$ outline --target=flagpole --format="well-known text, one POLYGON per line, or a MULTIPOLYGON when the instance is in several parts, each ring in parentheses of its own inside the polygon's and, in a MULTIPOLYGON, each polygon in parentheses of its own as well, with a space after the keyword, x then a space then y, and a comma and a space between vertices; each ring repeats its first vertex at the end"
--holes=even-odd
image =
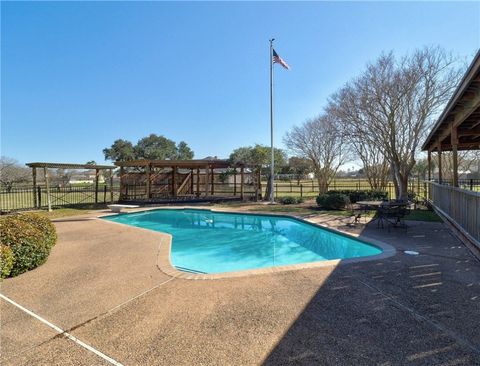
POLYGON ((271 144, 271 160, 270 171, 271 177, 270 182, 270 202, 273 203, 275 202, 274 197, 274 137, 273 132, 274 128, 273 111, 273 70, 274 72, 273 65, 273 44, 274 38, 269 40, 270 44, 270 124, 271 132, 270 130, 271 144))

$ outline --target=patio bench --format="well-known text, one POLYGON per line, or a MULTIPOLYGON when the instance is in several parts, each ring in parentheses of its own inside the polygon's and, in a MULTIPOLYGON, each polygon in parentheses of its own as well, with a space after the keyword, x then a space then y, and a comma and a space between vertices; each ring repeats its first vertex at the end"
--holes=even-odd
POLYGON ((107 208, 111 209, 111 211, 115 213, 119 213, 125 208, 137 208, 141 206, 135 205, 117 204, 112 204, 107 206, 109 207, 107 208))

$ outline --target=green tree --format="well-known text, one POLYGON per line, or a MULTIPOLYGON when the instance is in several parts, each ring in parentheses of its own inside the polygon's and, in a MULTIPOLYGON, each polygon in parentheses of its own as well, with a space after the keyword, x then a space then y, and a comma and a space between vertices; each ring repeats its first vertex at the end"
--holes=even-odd
MULTIPOLYGON (((259 181, 257 177, 261 174, 262 170, 268 175, 268 180, 272 179, 269 169, 266 169, 270 166, 271 152, 271 148, 257 143, 256 145, 247 147, 241 147, 234 150, 230 156, 230 161, 235 164, 240 162, 253 167, 254 169, 254 179, 257 189, 256 197, 262 198, 261 179, 259 181)), ((286 154, 282 149, 274 148, 275 172, 278 172, 286 162, 286 154)), ((265 197, 268 198, 270 194, 270 184, 268 184, 265 197)))
POLYGON ((179 160, 188 160, 193 159, 194 155, 193 151, 192 151, 185 141, 180 141, 177 145, 177 157, 175 157, 179 160))
POLYGON ((290 170, 294 175, 297 180, 297 185, 299 185, 301 179, 304 179, 307 174, 312 172, 313 170, 313 165, 311 161, 311 160, 305 158, 299 157, 297 157, 293 156, 295 157, 290 157, 288 163, 290 170))
POLYGON ((171 160, 176 159, 177 155, 177 148, 175 142, 161 135, 151 134, 150 135, 139 140, 137 144, 134 148, 135 155, 137 159, 162 160, 171 160))
POLYGON ((186 142, 182 141, 177 144, 173 141, 161 135, 151 134, 150 135, 139 140, 135 146, 129 141, 120 139, 115 141, 111 147, 103 150, 106 160, 119 161, 123 161, 139 159, 160 160, 173 160, 177 159, 182 160, 188 160, 193 158, 194 154, 186 142))
POLYGON ((131 142, 126 140, 121 139, 117 139, 111 146, 110 148, 105 148, 103 151, 106 160, 117 161, 123 161, 134 160, 135 158, 134 148, 131 142))

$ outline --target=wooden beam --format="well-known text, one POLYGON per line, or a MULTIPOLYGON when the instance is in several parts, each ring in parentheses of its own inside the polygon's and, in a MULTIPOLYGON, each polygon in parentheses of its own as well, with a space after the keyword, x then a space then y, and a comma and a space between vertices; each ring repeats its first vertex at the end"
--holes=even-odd
POLYGON ((37 176, 36 167, 33 167, 32 170, 33 188, 33 197, 34 207, 37 208, 38 207, 37 196, 37 176))
POLYGON ((437 145, 438 159, 438 180, 441 185, 442 183, 442 150, 440 141, 439 140, 437 145))
POLYGON ((427 154, 428 170, 428 181, 431 181, 431 151, 429 150, 427 154))
POLYGON ((95 202, 97 205, 98 201, 98 197, 99 179, 99 169, 95 169, 95 202))
POLYGON ((149 163, 145 168, 146 174, 146 196, 147 200, 150 200, 151 196, 151 168, 149 163))
POLYGON ((208 196, 209 188, 209 167, 208 164, 205 168, 205 194, 206 198, 208 196))
POLYGON ((451 136, 452 153, 453 163, 453 185, 454 187, 458 187, 458 155, 457 151, 458 141, 457 129, 456 127, 452 127, 451 136))
POLYGON ((241 183, 240 192, 240 196, 243 201, 244 197, 244 167, 242 166, 240 171, 241 177, 241 183))
POLYGON ((114 175, 113 169, 110 169, 110 203, 113 203, 114 201, 114 197, 113 180, 113 173, 114 175))
POLYGON ((214 170, 212 166, 211 168, 211 194, 213 197, 214 193, 214 170))
POLYGON ((177 197, 176 180, 176 176, 177 168, 176 166, 172 166, 172 192, 171 192, 173 197, 177 197))
POLYGON ((235 167, 234 170, 234 190, 233 195, 236 196, 237 190, 236 184, 237 180, 237 171, 235 167))
POLYGON ((124 181, 123 177, 124 175, 124 167, 122 166, 121 165, 119 174, 120 176, 120 200, 122 200, 126 195, 126 191, 124 196, 124 193, 123 195, 124 181))
POLYGON ((47 193, 48 211, 50 212, 52 211, 51 204, 50 186, 49 181, 48 169, 45 166, 44 168, 44 172, 46 187, 47 193))
POLYGON ((193 168, 191 169, 190 170, 190 194, 194 195, 194 172, 193 168))
POLYGON ((196 173, 197 172, 196 176, 197 174, 196 189, 196 196, 199 197, 200 195, 200 170, 201 169, 197 168, 197 169, 196 173))

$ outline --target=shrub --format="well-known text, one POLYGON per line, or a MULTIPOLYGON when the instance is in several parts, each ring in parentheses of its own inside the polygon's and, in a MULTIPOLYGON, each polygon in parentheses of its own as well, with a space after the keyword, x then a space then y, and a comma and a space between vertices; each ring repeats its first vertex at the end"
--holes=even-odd
POLYGON ((350 203, 349 199, 346 195, 338 193, 328 193, 326 194, 322 194, 318 196, 316 200, 318 205, 323 208, 330 210, 339 210, 344 208, 350 203))
POLYGON ((51 249, 55 244, 57 238, 55 228, 49 219, 32 213, 20 214, 7 216, 0 218, 0 228, 2 245, 6 246, 13 252, 13 264, 9 276, 15 276, 37 267, 45 262, 49 254, 51 249))
POLYGON ((326 193, 329 194, 342 194, 347 195, 351 203, 355 203, 359 201, 368 200, 385 200, 388 198, 388 194, 386 191, 366 190, 331 190, 326 193))
POLYGON ((292 204, 303 203, 304 201, 305 200, 301 197, 289 196, 283 196, 285 197, 280 197, 279 200, 280 203, 285 205, 292 204))
POLYGON ((7 246, 5 245, 0 245, 0 277, 1 279, 5 278, 9 276, 12 268, 13 266, 13 253, 11 249, 7 246))

